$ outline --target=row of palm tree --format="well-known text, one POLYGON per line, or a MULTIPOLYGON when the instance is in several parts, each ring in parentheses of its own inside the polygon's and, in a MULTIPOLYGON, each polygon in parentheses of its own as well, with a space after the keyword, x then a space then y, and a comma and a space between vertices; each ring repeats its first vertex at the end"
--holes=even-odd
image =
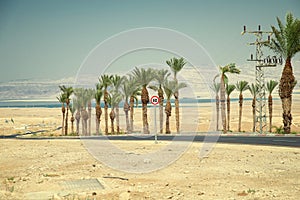
MULTIPOLYGON (((72 125, 73 128, 73 123, 76 119, 76 133, 79 134, 80 119, 82 122, 82 135, 91 135, 91 111, 92 99, 94 98, 96 102, 95 110, 96 112, 96 135, 100 134, 100 122, 102 113, 101 104, 101 100, 103 97, 104 105, 104 110, 105 128, 104 133, 108 135, 108 117, 110 118, 111 124, 111 133, 115 133, 115 119, 116 121, 116 132, 120 133, 119 105, 123 99, 124 105, 123 109, 126 117, 126 132, 130 134, 133 130, 134 103, 138 104, 138 100, 137 95, 141 97, 142 106, 143 134, 149 134, 149 127, 147 113, 147 105, 149 102, 149 95, 148 88, 149 88, 157 92, 160 99, 159 106, 160 134, 163 132, 163 118, 164 96, 167 95, 167 104, 165 108, 165 112, 168 120, 166 129, 166 133, 170 133, 169 122, 169 118, 171 114, 171 105, 170 100, 173 95, 175 99, 176 129, 178 133, 180 129, 179 116, 179 90, 187 86, 183 83, 178 83, 177 74, 183 67, 185 64, 184 58, 172 58, 166 62, 174 74, 174 80, 169 80, 170 72, 165 69, 155 70, 150 68, 146 69, 136 67, 128 76, 111 75, 105 74, 101 75, 95 89, 71 88, 73 92, 69 93, 65 86, 59 86, 63 92, 57 99, 62 102, 63 122, 62 127, 65 127, 65 135, 67 135, 67 117, 64 113, 70 111, 70 95, 74 92, 73 104, 71 109, 73 114, 77 110, 76 114, 74 118, 72 113, 73 120, 72 125), (109 106, 112 109, 108 115, 108 110, 109 106), (65 108, 65 103, 67 104, 67 108, 65 108), (129 111, 130 113, 130 120, 129 117, 129 111)), ((72 127, 72 133, 74 130, 72 127)))
MULTIPOLYGON (((223 132, 226 133, 230 128, 230 111, 231 113, 230 97, 231 93, 236 89, 239 93, 239 115, 238 128, 238 132, 241 132, 242 128, 242 120, 243 102, 244 98, 242 93, 249 90, 252 96, 252 106, 253 124, 252 131, 255 132, 256 130, 256 97, 260 88, 257 85, 252 83, 251 85, 246 81, 237 81, 236 85, 232 84, 228 84, 228 79, 226 75, 223 75, 225 88, 224 88, 227 98, 226 97, 227 119, 225 112, 225 95, 220 92, 220 87, 223 84, 214 82, 211 88, 212 88, 215 93, 215 97, 217 118, 216 130, 219 130, 219 117, 220 103, 221 101, 221 110, 222 108, 221 114, 222 118, 223 132), (219 93, 223 94, 222 95, 220 100, 219 93)), ((274 80, 270 80, 267 84, 266 88, 269 94, 268 98, 269 120, 269 132, 273 131, 272 130, 272 114, 273 108, 272 110, 273 102, 272 93, 278 84, 278 82, 274 80)), ((226 67, 221 67, 221 72, 225 74, 224 71, 228 71, 229 72, 233 70, 223 70, 226 67)), ((234 63, 227 66, 234 67, 234 63)), ((232 71, 235 71, 239 73, 237 68, 232 71)))

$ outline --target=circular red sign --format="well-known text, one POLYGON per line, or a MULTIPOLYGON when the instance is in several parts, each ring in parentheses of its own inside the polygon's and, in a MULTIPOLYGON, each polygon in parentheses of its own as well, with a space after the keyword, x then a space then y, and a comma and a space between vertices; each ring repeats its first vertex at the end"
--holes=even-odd
POLYGON ((159 104, 160 100, 161 99, 157 96, 152 96, 150 100, 153 105, 155 105, 159 104))

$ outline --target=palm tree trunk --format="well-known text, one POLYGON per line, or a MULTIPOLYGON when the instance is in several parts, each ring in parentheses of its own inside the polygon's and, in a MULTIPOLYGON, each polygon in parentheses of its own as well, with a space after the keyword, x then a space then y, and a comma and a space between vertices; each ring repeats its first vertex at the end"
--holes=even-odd
POLYGON ((74 124, 75 118, 74 120, 74 115, 72 115, 71 118, 71 129, 72 135, 74 132, 74 124))
POLYGON ((134 131, 134 98, 132 95, 130 98, 130 132, 134 131))
POLYGON ((160 99, 159 104, 159 112, 160 128, 160 133, 163 133, 163 106, 164 100, 163 91, 161 87, 160 87, 158 91, 159 101, 160 99))
POLYGON ((243 96, 241 93, 239 96, 239 121, 238 128, 238 132, 241 132, 241 127, 242 113, 243 100, 243 96))
POLYGON ((284 132, 288 135, 291 131, 292 117, 291 111, 292 99, 292 93, 294 85, 295 79, 294 74, 293 76, 293 71, 291 63, 291 58, 288 57, 286 60, 285 66, 282 72, 282 74, 279 86, 279 93, 282 103, 283 115, 282 113, 284 128, 284 132))
POLYGON ((171 104, 169 99, 166 104, 165 110, 166 116, 166 134, 170 134, 171 133, 170 128, 170 124, 169 119, 171 115, 171 108, 172 110, 171 104))
POLYGON ((230 98, 228 95, 227 100, 227 130, 230 131, 230 98))
POLYGON ((131 133, 130 128, 131 130, 130 126, 128 112, 130 109, 130 107, 126 99, 124 105, 123 109, 125 114, 126 120, 126 130, 127 134, 130 134, 131 133))
POLYGON ((224 76, 221 77, 220 90, 221 106, 221 115, 222 119, 223 133, 227 133, 226 120, 226 113, 225 98, 225 89, 224 76))
POLYGON ((256 97, 253 97, 252 103, 252 107, 253 121, 253 125, 252 132, 255 132, 256 130, 256 97))
POLYGON ((68 135, 68 118, 69 104, 68 99, 66 105, 67 105, 66 107, 66 111, 65 126, 65 135, 68 135))
POLYGON ((114 134, 114 123, 115 115, 114 108, 112 108, 110 113, 111 125, 111 134, 114 134))
POLYGON ((88 112, 84 109, 82 114, 82 118, 83 120, 81 121, 85 122, 83 124, 84 129, 83 127, 83 133, 86 137, 88 135, 87 130, 87 123, 89 116, 88 117, 88 112))
POLYGON ((91 135, 91 116, 92 104, 90 100, 88 103, 88 123, 89 121, 88 126, 88 135, 91 135))
POLYGON ((109 134, 108 133, 108 105, 106 102, 104 106, 105 116, 105 135, 109 134))
POLYGON ((269 131, 271 134, 272 130, 272 113, 273 109, 272 106, 273 102, 272 99, 272 95, 269 95, 268 98, 268 102, 269 116, 269 131))
POLYGON ((219 95, 216 95, 216 110, 217 118, 216 129, 218 132, 219 128, 219 118, 220 112, 219 114, 220 108, 219 109, 220 104, 220 100, 219 95))
POLYGON ((147 104, 144 104, 143 102, 142 106, 143 114, 142 112, 143 116, 143 133, 145 134, 149 134, 149 127, 147 117, 147 104))
POLYGON ((119 114, 119 105, 117 105, 116 108, 116 123, 117 133, 120 133, 120 127, 119 114))
POLYGON ((79 130, 80 126, 79 128, 80 124, 80 120, 81 116, 80 117, 80 112, 79 109, 76 113, 75 117, 76 121, 76 132, 78 136, 79 134, 79 130))
POLYGON ((147 114, 147 105, 149 101, 149 96, 148 91, 146 87, 147 86, 143 86, 141 96, 142 103, 142 107, 143 113, 142 111, 143 125, 143 133, 145 134, 149 134, 150 132, 149 133, 149 128, 147 114))
POLYGON ((81 119, 82 123, 82 135, 85 135, 85 125, 84 114, 84 110, 85 109, 81 108, 81 113, 82 121, 81 119))
POLYGON ((62 135, 64 135, 64 129, 65 115, 65 108, 63 104, 62 107, 62 135))
POLYGON ((96 135, 100 135, 100 130, 99 132, 100 126, 100 120, 102 112, 101 107, 99 103, 97 103, 96 108, 96 135))
POLYGON ((179 108, 179 95, 178 90, 177 93, 176 91, 174 95, 175 99, 175 111, 176 125, 176 129, 177 133, 180 133, 180 123, 179 108))

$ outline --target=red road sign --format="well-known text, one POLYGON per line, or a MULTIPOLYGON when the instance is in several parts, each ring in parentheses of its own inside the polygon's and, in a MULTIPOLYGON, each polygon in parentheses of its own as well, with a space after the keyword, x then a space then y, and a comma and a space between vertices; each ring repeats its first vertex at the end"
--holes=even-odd
POLYGON ((152 96, 150 100, 150 102, 154 105, 155 105, 159 104, 160 100, 158 96, 152 96))

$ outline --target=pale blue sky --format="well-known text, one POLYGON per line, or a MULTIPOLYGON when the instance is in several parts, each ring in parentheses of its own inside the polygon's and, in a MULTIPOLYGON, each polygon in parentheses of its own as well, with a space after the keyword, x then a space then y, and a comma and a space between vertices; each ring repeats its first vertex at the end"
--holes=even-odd
POLYGON ((147 27, 160 27, 172 29, 183 33, 193 38, 207 50, 217 65, 224 65, 230 62, 235 62, 239 65, 244 65, 252 49, 245 44, 252 39, 248 36, 241 36, 242 27, 245 23, 249 29, 256 29, 259 23, 265 29, 269 29, 271 24, 276 24, 276 16, 284 19, 286 12, 291 11, 296 17, 300 18, 300 0, 289 0, 281 1, 267 0, 263 1, 259 0, 246 1, 236 0, 212 0, 208 1, 194 0, 113 0, 109 1, 95 0, 84 1, 80 0, 0 0, 0 82, 17 79, 40 78, 51 78, 56 79, 66 77, 75 76, 79 67, 89 52, 98 44, 109 37, 122 31, 134 28, 147 27))

